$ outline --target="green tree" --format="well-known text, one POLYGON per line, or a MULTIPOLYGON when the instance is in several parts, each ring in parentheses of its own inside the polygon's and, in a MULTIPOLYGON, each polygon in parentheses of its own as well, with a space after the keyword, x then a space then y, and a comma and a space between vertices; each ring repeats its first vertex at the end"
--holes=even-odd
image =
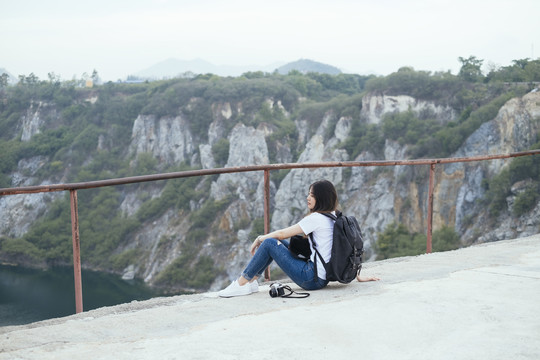
POLYGON ((136 176, 141 175, 145 175, 155 173, 158 165, 158 160, 154 157, 152 153, 140 153, 137 157, 134 172, 136 176))
POLYGON ((453 228, 446 225, 445 224, 442 228, 437 230, 432 233, 432 250, 435 252, 454 250, 460 247, 461 243, 459 235, 453 228))
POLYGON ((530 186, 516 197, 513 207, 513 211, 514 215, 519 216, 523 215, 533 209, 536 205, 540 197, 539 192, 539 185, 530 186))
POLYGON ((531 60, 528 58, 522 59, 512 60, 513 64, 509 66, 502 67, 498 69, 494 69, 488 74, 487 78, 489 81, 500 82, 536 82, 540 81, 540 60, 531 60))
POLYGON ((0 88, 8 87, 9 77, 7 73, 2 73, 0 76, 0 88))
MULTIPOLYGON (((391 223, 387 226, 383 232, 378 234, 378 239, 375 247, 377 254, 377 260, 405 256, 412 256, 425 253, 426 249, 427 236, 419 233, 412 233, 402 224, 391 223)), ((453 250, 459 248, 461 244, 459 236, 454 229, 445 225, 440 229, 433 232, 432 237, 432 250, 435 252, 453 250)))
POLYGON ((411 234, 403 224, 392 223, 387 226, 383 232, 378 234, 378 239, 376 244, 377 260, 379 260, 396 257, 418 255, 424 253, 426 248, 426 236, 419 233, 411 234))
POLYGON ((34 73, 30 73, 26 78, 25 76, 25 83, 29 85, 35 85, 39 83, 39 79, 34 73))
MULTIPOLYGON (((515 201, 513 210, 515 215, 519 216, 524 213, 529 211, 535 205, 538 198, 538 192, 540 188, 540 163, 535 156, 526 156, 522 157, 514 158, 508 167, 492 178, 484 182, 484 187, 487 189, 483 200, 488 207, 490 213, 493 217, 497 217, 500 213, 507 209, 507 197, 511 195, 511 189, 512 185, 519 181, 525 180, 532 181, 527 190, 517 196, 515 201)), ((540 142, 538 142, 529 149, 540 149, 540 142)))
POLYGON ((212 147, 212 152, 215 162, 217 166, 224 166, 226 163, 228 159, 229 153, 229 149, 230 145, 228 140, 224 138, 220 138, 212 147))
POLYGON ((53 72, 49 72, 48 75, 49 83, 52 84, 58 84, 58 86, 61 82, 60 76, 56 74, 53 72))
POLYGON ((462 65, 458 74, 463 80, 470 82, 478 82, 482 80, 483 76, 481 68, 484 60, 478 59, 474 56, 470 56, 469 58, 465 58, 461 57, 458 58, 462 65))
POLYGON ((96 69, 94 69, 91 76, 93 83, 94 86, 98 84, 100 82, 100 78, 96 69))

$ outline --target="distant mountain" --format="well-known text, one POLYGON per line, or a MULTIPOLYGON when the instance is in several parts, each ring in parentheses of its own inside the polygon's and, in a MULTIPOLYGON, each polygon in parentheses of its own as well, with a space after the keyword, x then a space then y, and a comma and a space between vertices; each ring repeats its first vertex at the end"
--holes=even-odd
POLYGON ((187 73, 200 74, 212 73, 221 76, 239 76, 244 73, 254 71, 273 72, 280 66, 284 63, 275 63, 267 65, 247 65, 243 66, 227 65, 216 65, 201 59, 185 60, 170 58, 131 75, 142 78, 157 79, 178 77, 187 73))
POLYGON ((286 64, 277 69, 279 73, 284 75, 288 74, 291 70, 296 70, 302 73, 314 72, 335 75, 340 74, 341 70, 333 66, 307 59, 300 59, 300 60, 286 64))
POLYGON ((171 58, 160 62, 148 68, 130 75, 140 78, 147 79, 158 79, 180 77, 190 73, 195 74, 205 74, 210 73, 222 76, 239 76, 247 72, 263 71, 264 72, 273 72, 277 70, 280 74, 288 74, 291 70, 296 70, 302 73, 315 72, 335 75, 341 73, 341 70, 336 67, 307 59, 302 59, 292 62, 284 64, 283 62, 266 65, 216 65, 202 59, 183 60, 174 58, 171 58))

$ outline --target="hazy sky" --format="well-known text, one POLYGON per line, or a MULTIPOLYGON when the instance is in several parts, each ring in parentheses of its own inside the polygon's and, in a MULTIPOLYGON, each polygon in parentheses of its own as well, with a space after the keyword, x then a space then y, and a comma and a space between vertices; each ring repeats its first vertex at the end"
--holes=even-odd
POLYGON ((67 80, 97 70, 103 80, 117 80, 169 58, 188 60, 200 58, 217 65, 266 65, 278 62, 290 62, 301 58, 310 59, 335 66, 346 72, 363 74, 374 73, 386 75, 404 66, 411 66, 418 70, 458 72, 460 65, 458 58, 472 55, 484 60, 485 65, 507 66, 515 59, 540 57, 540 0, 534 0, 299 0, 274 0, 270 1, 248 0, 106 0, 81 1, 75 0, 0 0, 0 66, 16 76, 33 72, 42 79, 47 79, 47 72, 53 72, 67 80))

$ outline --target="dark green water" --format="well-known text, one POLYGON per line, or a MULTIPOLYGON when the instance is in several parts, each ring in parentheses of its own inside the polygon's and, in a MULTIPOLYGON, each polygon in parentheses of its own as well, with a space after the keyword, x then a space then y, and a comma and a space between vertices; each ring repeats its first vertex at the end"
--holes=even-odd
MULTIPOLYGON (((0 265, 0 326, 27 324, 33 322, 75 314, 74 274, 72 268, 56 268, 45 271, 0 265)), ((145 300, 160 295, 150 289, 142 281, 125 281, 117 276, 82 270, 83 306, 84 311, 139 300, 145 300)))

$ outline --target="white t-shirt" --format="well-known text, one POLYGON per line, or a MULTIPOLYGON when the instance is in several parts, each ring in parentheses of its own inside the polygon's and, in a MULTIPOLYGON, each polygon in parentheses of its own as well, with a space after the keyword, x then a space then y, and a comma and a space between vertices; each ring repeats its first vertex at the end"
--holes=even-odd
MULTIPOLYGON (((314 212, 304 218, 298 223, 305 235, 312 233, 313 239, 315 241, 318 250, 326 263, 330 260, 333 240, 333 235, 334 221, 328 217, 317 212, 314 212)), ((310 240, 311 254, 311 261, 317 261, 317 274, 319 278, 326 279, 326 272, 324 267, 316 253, 310 240)), ((331 213, 335 215, 335 211, 331 213)))

